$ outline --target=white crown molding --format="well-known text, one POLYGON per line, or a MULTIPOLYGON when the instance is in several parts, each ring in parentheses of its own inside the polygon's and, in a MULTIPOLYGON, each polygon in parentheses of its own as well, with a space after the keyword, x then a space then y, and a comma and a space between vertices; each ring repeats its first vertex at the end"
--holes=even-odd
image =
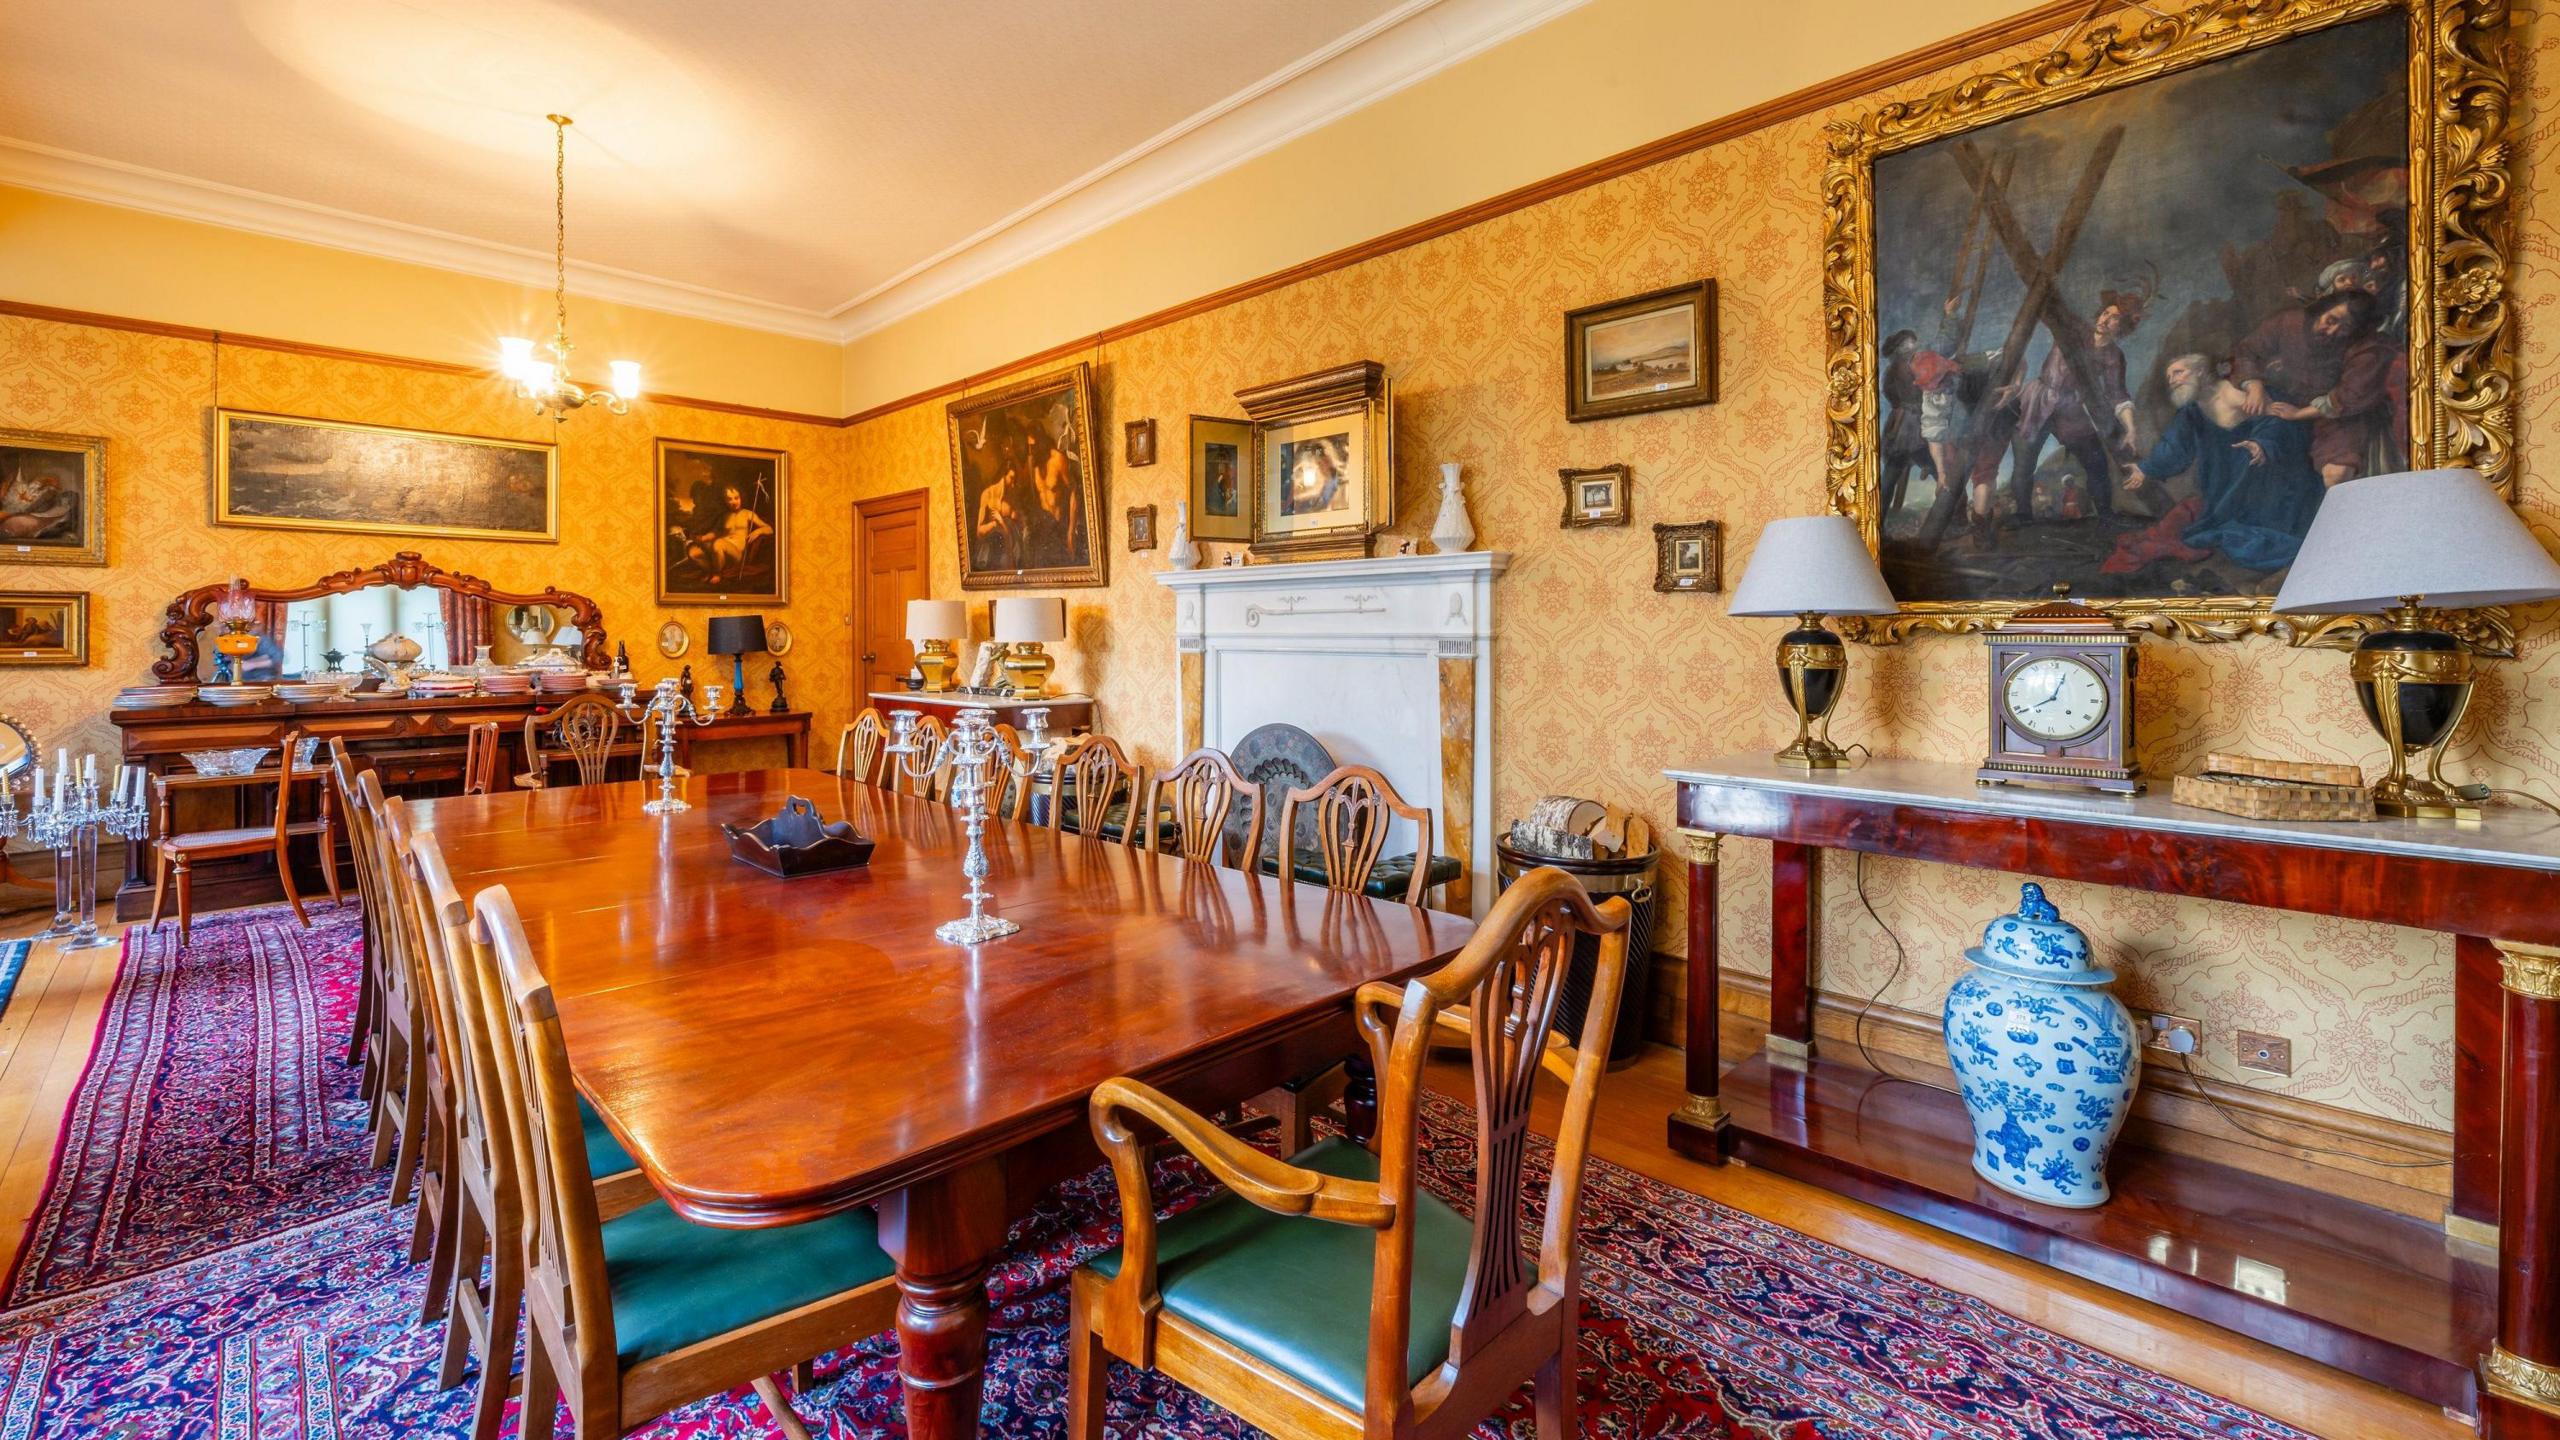
MULTIPOLYGON (((1012 214, 826 313, 615 268, 572 262, 568 288, 582 297, 806 339, 845 344, 1009 272, 1579 7, 1589 0, 1405 0, 1377 19, 1177 124, 1012 214)), ((551 256, 539 252, 0 136, 0 184, 542 289, 552 285, 551 256)))
MULTIPOLYGON (((0 136, 0 184, 546 290, 553 284, 552 257, 548 254, 13 139, 0 136)), ((571 292, 586 298, 836 344, 844 340, 842 323, 817 312, 608 267, 572 262, 567 269, 571 292)))
POLYGON ((845 341, 857 339, 1011 271, 1584 5, 1589 0, 1408 0, 1379 18, 1208 109, 1203 110, 1033 203, 836 308, 845 341))

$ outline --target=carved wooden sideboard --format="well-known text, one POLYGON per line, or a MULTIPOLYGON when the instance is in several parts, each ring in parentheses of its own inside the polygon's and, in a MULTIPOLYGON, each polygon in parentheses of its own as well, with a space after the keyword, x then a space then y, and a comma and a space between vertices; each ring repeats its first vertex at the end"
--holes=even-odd
POLYGON ((2168 801, 1976 786, 1970 766, 1885 760, 1842 771, 1787 771, 1756 754, 1670 772, 1689 863, 1686 1105, 1669 1119, 1671 1148, 1714 1164, 1731 1155, 2056 1267, 2470 1415, 2496 1440, 2560 1440, 2560 819, 2540 811, 2496 810, 2479 826, 2399 819, 2348 825, 2240 820, 2168 801), (1816 939, 1825 848, 1963 865, 2427 929, 2453 936, 2454 1090, 2452 1197, 2444 1227, 2236 1167, 2126 1144, 2109 1168, 2115 1199, 2097 1210, 2062 1210, 2014 1198, 1973 1175, 1970 1126, 1956 1096, 1815 1054, 1816 939), (1770 1019, 1766 1049, 1725 1070, 1719 1059, 1717 882, 1721 845, 1737 837, 1770 841, 1774 849, 1770 1019))

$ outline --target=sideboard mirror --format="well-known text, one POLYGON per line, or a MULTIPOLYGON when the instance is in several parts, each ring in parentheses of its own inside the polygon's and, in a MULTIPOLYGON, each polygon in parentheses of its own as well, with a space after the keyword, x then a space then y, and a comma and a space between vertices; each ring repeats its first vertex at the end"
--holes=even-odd
MULTIPOLYGON (((493 663, 515 663, 557 649, 592 671, 608 668, 610 652, 599 608, 592 598, 556 589, 522 593, 500 590, 487 581, 430 565, 417 553, 403 551, 384 564, 327 575, 304 585, 248 585, 259 648, 239 663, 238 680, 261 680, 362 669, 365 649, 399 634, 418 644, 420 669, 473 663, 484 645, 493 663)), ((219 660, 210 644, 218 605, 230 589, 228 581, 187 590, 170 603, 160 638, 165 655, 152 666, 156 678, 167 683, 211 679, 219 660)))
POLYGON ((32 732, 22 723, 11 716, 0 714, 0 788, 11 786, 23 776, 29 774, 37 764, 38 754, 32 732))

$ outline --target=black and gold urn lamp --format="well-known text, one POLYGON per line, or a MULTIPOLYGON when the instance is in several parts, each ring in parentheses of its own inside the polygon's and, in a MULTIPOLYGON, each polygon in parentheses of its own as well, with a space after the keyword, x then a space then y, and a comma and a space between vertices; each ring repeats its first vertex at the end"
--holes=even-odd
POLYGON ((2474 657, 2461 639, 2434 624, 2436 610, 2517 604, 2560 596, 2560 569, 2509 504, 2476 473, 2464 468, 2382 475, 2346 482, 2328 491, 2273 605, 2282 614, 2382 613, 2387 620, 2361 640, 2349 664, 2362 709, 2386 743, 2388 773, 2373 786, 2375 808, 2388 816, 2477 819, 2478 805, 2442 778, 2442 755, 2472 697, 2474 657), (2411 772, 2419 755, 2427 757, 2423 775, 2411 772))
POLYGON ((1795 616, 1798 624, 1779 639, 1775 656, 1782 686, 1799 722, 1796 738, 1774 757, 1780 765, 1810 769, 1837 768, 1846 762, 1846 750, 1829 738, 1828 719, 1845 686, 1846 652, 1841 637, 1823 626, 1825 616, 1892 614, 1898 607, 1853 519, 1828 515, 1774 519, 1762 530, 1728 612, 1736 616, 1795 616))

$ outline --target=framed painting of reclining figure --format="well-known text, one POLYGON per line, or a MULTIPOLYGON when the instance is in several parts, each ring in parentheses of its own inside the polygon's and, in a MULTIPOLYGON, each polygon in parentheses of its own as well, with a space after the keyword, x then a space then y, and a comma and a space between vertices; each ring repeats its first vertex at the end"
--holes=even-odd
POLYGON ((1870 636, 1981 628, 2063 584, 2141 628, 2207 640, 2275 630, 2301 641, 2322 627, 2280 621, 2267 608, 2327 488, 2361 476, 2443 466, 2473 466, 2511 492, 2512 378, 2504 277, 2506 80, 2498 60, 2504 0, 2214 0, 2177 13, 2092 27, 2066 48, 1831 127, 1824 284, 1831 345, 1830 482, 1834 507, 1861 520, 1903 613, 1864 624, 1870 636))
POLYGON ((0 429, 0 562, 94 566, 104 564, 104 437, 0 429))

